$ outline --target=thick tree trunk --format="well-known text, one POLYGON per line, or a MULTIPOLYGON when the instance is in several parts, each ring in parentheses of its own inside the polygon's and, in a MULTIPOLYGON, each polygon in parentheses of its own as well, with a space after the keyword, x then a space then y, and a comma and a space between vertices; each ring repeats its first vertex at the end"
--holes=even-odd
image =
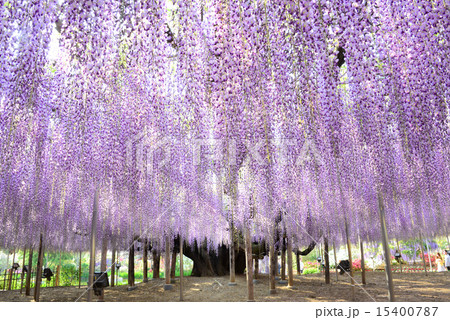
MULTIPOLYGON (((200 277, 203 276, 222 276, 229 275, 229 255, 230 257, 229 249, 224 245, 219 246, 216 250, 208 250, 205 242, 199 248, 196 243, 189 246, 185 243, 184 248, 184 255, 194 261, 193 262, 192 276, 200 277)), ((242 275, 244 272, 246 265, 245 256, 245 252, 239 249, 235 256, 235 273, 242 275)))

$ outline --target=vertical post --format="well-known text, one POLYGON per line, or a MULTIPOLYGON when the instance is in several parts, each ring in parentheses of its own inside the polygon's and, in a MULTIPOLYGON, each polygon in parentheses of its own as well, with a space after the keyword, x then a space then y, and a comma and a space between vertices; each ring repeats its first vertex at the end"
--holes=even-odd
POLYGON ((333 240, 333 251, 335 263, 335 270, 336 282, 338 282, 338 267, 337 256, 335 247, 335 243, 333 240))
POLYGON ((288 288, 292 288, 293 286, 294 275, 293 274, 293 266, 292 247, 292 241, 291 237, 288 237, 287 240, 287 255, 288 275, 288 288))
POLYGON ((400 249, 399 244, 398 238, 397 240, 396 238, 397 248, 398 253, 399 251, 400 256, 399 260, 400 268, 401 274, 402 272, 402 258, 400 249))
POLYGON ((21 279, 20 290, 20 294, 22 294, 23 290, 24 273, 25 264, 26 252, 26 246, 23 251, 22 268, 21 279))
POLYGON ((235 257, 234 238, 234 226, 233 222, 231 222, 230 231, 230 242, 229 253, 230 273, 230 280, 228 284, 230 286, 234 286, 236 285, 235 278, 235 257))
POLYGON ((147 238, 144 239, 143 254, 143 282, 146 283, 148 282, 148 242, 147 238))
POLYGON ((247 222, 244 228, 245 228, 245 246, 246 264, 246 268, 247 272, 246 276, 248 293, 247 297, 247 301, 249 302, 253 302, 254 300, 254 294, 253 273, 253 262, 252 245, 250 233, 249 226, 247 225, 248 221, 247 222))
POLYGON ((79 260, 79 274, 78 272, 79 280, 79 290, 81 286, 81 281, 82 271, 81 273, 82 269, 81 271, 82 259, 82 253, 80 249, 79 260))
POLYGON ((41 232, 40 235, 39 249, 37 265, 36 278, 34 292, 34 300, 39 303, 40 292, 40 288, 42 277, 42 267, 44 251, 43 242, 43 235, 41 232))
MULTIPOLYGON (((117 272, 116 273, 116 280, 115 282, 118 287, 119 284, 120 268, 116 268, 117 272)), ((120 251, 117 251, 116 254, 117 255, 116 260, 116 267, 119 263, 120 259, 120 251)))
POLYGON ((298 250, 296 250, 296 257, 297 271, 297 275, 299 275, 300 277, 301 273, 300 262, 300 257, 299 257, 300 255, 298 250))
POLYGON ((181 235, 181 233, 179 238, 180 244, 180 301, 183 301, 183 280, 184 275, 183 256, 183 239, 181 235))
POLYGON ((13 251, 13 256, 12 265, 11 264, 9 275, 8 290, 11 290, 12 286, 13 278, 13 272, 14 274, 13 270, 12 266, 13 266, 15 262, 15 248, 13 251))
POLYGON ((129 249, 128 266, 128 287, 130 288, 134 287, 135 283, 135 276, 134 271, 135 273, 134 248, 135 242, 133 239, 132 244, 129 249))
POLYGON ((391 266, 390 255, 390 251, 388 245, 388 238, 385 218, 385 214, 383 200, 380 193, 378 195, 378 199, 380 219, 381 224, 382 238, 382 242, 384 251, 386 268, 385 268, 388 285, 389 293, 389 301, 393 302, 395 301, 393 281, 391 266))
POLYGON ((55 285, 57 288, 60 284, 60 279, 61 263, 61 251, 59 254, 59 263, 56 270, 55 285))
POLYGON ((349 236, 348 223, 346 217, 345 219, 345 227, 347 246, 348 252, 348 256, 350 268, 350 272, 352 296, 352 301, 355 301, 355 285, 352 260, 351 244, 349 236))
POLYGON ((111 287, 114 287, 115 285, 115 279, 116 261, 116 252, 115 247, 112 251, 111 266, 111 287))
POLYGON ((152 278, 155 279, 159 279, 160 277, 160 254, 156 249, 152 251, 153 270, 153 273, 152 278))
POLYGON ((7 280, 7 269, 4 270, 3 279, 3 290, 1 291, 6 291, 7 284, 6 286, 7 280))
POLYGON ((257 255, 256 258, 254 260, 254 277, 252 277, 256 280, 258 279, 259 267, 259 258, 257 255))
POLYGON ((275 294, 276 292, 275 280, 276 274, 277 261, 277 257, 275 254, 274 241, 272 237, 273 236, 270 236, 269 241, 269 281, 270 285, 269 294, 275 294))
POLYGON ((97 232, 97 222, 98 210, 99 194, 98 190, 95 190, 93 208, 92 223, 91 223, 90 256, 89 272, 88 283, 88 299, 87 297, 88 302, 92 301, 93 291, 93 282, 95 270, 95 247, 97 232))
POLYGON ((280 280, 280 274, 279 270, 280 268, 279 257, 278 259, 279 254, 279 250, 276 250, 274 247, 275 266, 275 280, 280 280))
POLYGON ((426 240, 425 244, 426 244, 429 261, 430 271, 431 273, 433 269, 432 268, 431 256, 429 248, 428 241, 426 240))
POLYGON ((177 255, 175 249, 174 249, 172 253, 171 266, 170 271, 170 275, 171 283, 174 284, 175 282, 175 275, 176 263, 177 255))
POLYGON ((282 239, 281 262, 281 281, 278 283, 283 284, 287 283, 286 280, 286 241, 284 236, 282 239))
POLYGON ((170 290, 172 289, 172 285, 170 279, 170 243, 169 236, 166 236, 165 247, 165 271, 164 269, 165 277, 165 281, 164 290, 170 290))
POLYGON ((324 250, 325 268, 325 282, 326 284, 330 284, 331 280, 330 279, 330 270, 329 251, 328 240, 325 236, 324 241, 324 250))
POLYGON ((419 233, 419 240, 422 256, 422 260, 424 268, 425 274, 427 276, 428 276, 427 267, 425 259, 425 252, 423 246, 423 241, 421 233, 419 233))
MULTIPOLYGON (((102 240, 101 262, 100 265, 101 272, 106 274, 106 278, 108 276, 106 270, 107 272, 107 240, 105 236, 104 236, 102 240)), ((98 301, 103 302, 104 300, 104 289, 101 290, 101 295, 99 296, 98 301)))
POLYGON ((360 243, 361 261, 362 279, 362 284, 365 285, 366 283, 366 277, 365 264, 364 249, 363 242, 360 238, 360 243))
POLYGON ((26 296, 30 296, 31 292, 31 281, 32 267, 33 253, 33 249, 30 245, 30 248, 28 258, 28 266, 27 268, 28 270, 26 278, 25 289, 25 294, 26 296))

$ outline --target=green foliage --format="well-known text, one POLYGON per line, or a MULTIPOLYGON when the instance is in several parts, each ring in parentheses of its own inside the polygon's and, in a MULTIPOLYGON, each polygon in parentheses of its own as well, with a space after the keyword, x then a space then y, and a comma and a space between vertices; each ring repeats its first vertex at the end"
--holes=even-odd
POLYGON ((303 272, 303 274, 315 274, 320 272, 320 270, 316 268, 305 268, 303 272))

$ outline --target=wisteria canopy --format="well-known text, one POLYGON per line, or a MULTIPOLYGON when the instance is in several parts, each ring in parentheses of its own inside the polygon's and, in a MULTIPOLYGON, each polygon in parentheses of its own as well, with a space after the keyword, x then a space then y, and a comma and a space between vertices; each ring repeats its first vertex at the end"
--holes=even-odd
POLYGON ((230 242, 230 228, 248 226, 254 240, 271 238, 275 228, 282 228, 297 248, 323 236, 337 244, 344 242, 346 226, 352 241, 379 241, 380 235, 379 199, 384 206, 389 237, 403 239, 419 235, 436 236, 447 234, 450 206, 449 100, 450 96, 450 13, 448 1, 440 0, 191 0, 137 0, 55 1, 1 0, 0 17, 0 248, 22 248, 36 245, 42 232, 47 250, 87 250, 95 195, 99 196, 98 239, 106 239, 111 246, 125 249, 136 236, 148 238, 158 246, 179 234, 190 243, 206 241, 210 249, 230 242))

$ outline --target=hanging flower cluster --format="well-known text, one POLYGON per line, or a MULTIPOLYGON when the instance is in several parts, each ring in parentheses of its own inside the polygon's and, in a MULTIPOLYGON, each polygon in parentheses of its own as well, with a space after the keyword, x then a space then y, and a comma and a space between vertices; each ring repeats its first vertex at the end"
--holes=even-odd
POLYGON ((206 241, 211 248, 230 241, 230 228, 250 228, 254 240, 270 239, 277 234, 287 234, 298 248, 324 237, 337 244, 343 241, 347 229, 351 241, 380 239, 378 197, 383 199, 390 236, 405 239, 421 232, 425 237, 447 233, 450 205, 449 101, 450 97, 450 11, 445 1, 313 0, 255 0, 55 1, 0 1, 0 247, 35 246, 41 232, 46 236, 47 248, 65 250, 87 249, 95 190, 100 194, 98 237, 107 239, 112 246, 125 249, 136 236, 151 239, 153 246, 163 248, 165 236, 181 235, 190 243, 206 241))

